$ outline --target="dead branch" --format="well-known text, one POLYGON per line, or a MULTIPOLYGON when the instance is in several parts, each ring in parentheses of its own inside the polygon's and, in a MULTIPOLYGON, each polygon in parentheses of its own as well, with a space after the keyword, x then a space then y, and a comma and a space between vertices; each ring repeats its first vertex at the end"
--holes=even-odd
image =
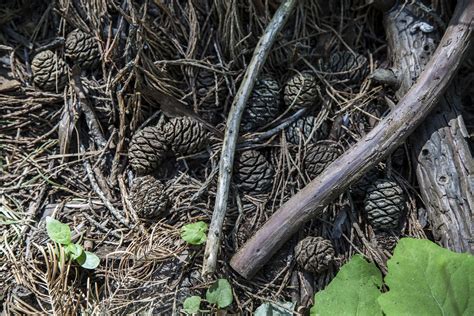
POLYGON ((230 264, 239 274, 246 278, 251 278, 271 257, 305 222, 320 215, 326 205, 343 192, 356 180, 399 146, 427 116, 432 109, 439 103, 444 93, 457 71, 469 49, 474 16, 474 0, 459 0, 446 32, 432 58, 416 83, 399 102, 397 107, 368 134, 353 147, 328 167, 323 173, 295 195, 279 209, 233 257, 230 264))
POLYGON ((253 55, 238 91, 237 92, 233 102, 228 116, 221 156, 219 166, 219 174, 217 192, 215 204, 210 226, 205 250, 203 268, 203 275, 207 275, 215 271, 223 224, 226 212, 230 184, 236 145, 238 138, 240 124, 243 111, 252 91, 255 82, 260 71, 263 66, 277 35, 282 28, 297 1, 295 0, 286 0, 281 4, 258 42, 253 55))

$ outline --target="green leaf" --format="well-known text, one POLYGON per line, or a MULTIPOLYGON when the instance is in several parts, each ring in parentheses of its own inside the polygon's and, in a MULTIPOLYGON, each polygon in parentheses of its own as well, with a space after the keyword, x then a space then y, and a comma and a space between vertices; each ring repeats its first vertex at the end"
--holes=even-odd
POLYGON ((409 238, 404 238, 399 241, 392 258, 388 262, 388 274, 385 279, 390 291, 381 295, 378 301, 386 315, 428 315, 432 316, 439 315, 474 315, 474 256, 467 254, 459 254, 440 247, 429 240, 421 240, 409 238))
POLYGON ((381 309, 376 300, 380 295, 380 288, 382 284, 382 277, 380 272, 373 263, 369 263, 359 255, 355 255, 351 260, 342 267, 336 276, 326 288, 315 295, 315 304, 310 311, 310 316, 337 315, 382 315, 381 309))
POLYGON ((273 303, 264 303, 257 308, 254 313, 254 316, 292 316, 295 304, 291 302, 283 302, 278 305, 277 305, 273 303))
POLYGON ((46 219, 46 225, 47 233, 50 239, 60 244, 67 245, 71 243, 71 232, 69 226, 66 224, 64 224, 59 221, 52 218, 48 216, 46 219))
POLYGON ((224 308, 232 304, 233 300, 232 288, 229 282, 225 279, 219 279, 206 291, 206 299, 209 303, 215 304, 220 308, 224 308))
POLYGON ((198 296, 193 296, 186 298, 186 299, 183 304, 183 309, 186 313, 193 314, 199 312, 201 302, 201 298, 198 296))
POLYGON ((66 250, 67 254, 71 256, 72 259, 76 259, 80 257, 84 252, 83 248, 80 245, 72 243, 66 246, 66 250))
POLYGON ((208 225, 204 222, 200 221, 195 223, 184 225, 181 230, 181 235, 182 239, 189 243, 193 245, 198 245, 203 244, 206 240, 206 234, 208 227, 208 225))
POLYGON ((96 255, 93 253, 86 251, 84 251, 82 255, 76 259, 76 263, 77 261, 81 266, 82 267, 86 269, 95 269, 100 263, 100 258, 96 255))

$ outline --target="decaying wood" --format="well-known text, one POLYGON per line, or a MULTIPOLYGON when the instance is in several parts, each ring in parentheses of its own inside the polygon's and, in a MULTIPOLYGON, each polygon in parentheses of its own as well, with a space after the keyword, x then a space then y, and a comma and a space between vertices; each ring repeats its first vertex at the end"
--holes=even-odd
MULTIPOLYGON (((414 164, 424 204, 427 210, 432 229, 433 235, 437 241, 445 247, 454 251, 463 252, 474 252, 474 244, 468 242, 472 239, 472 212, 474 208, 473 191, 471 180, 474 173, 474 166, 467 140, 468 136, 461 113, 461 99, 456 90, 455 80, 441 99, 436 111, 432 112, 409 139, 413 147, 414 164)), ((439 38, 439 34, 436 28, 410 5, 398 5, 384 14, 384 24, 387 36, 389 52, 392 63, 392 70, 386 70, 396 74, 399 88, 396 93, 398 99, 404 96, 423 70, 435 49, 439 38)))
POLYGON ((203 275, 208 275, 214 272, 216 267, 218 251, 220 247, 220 240, 222 232, 222 228, 225 217, 236 146, 238 138, 240 124, 242 115, 247 101, 251 94, 255 82, 260 71, 264 64, 277 35, 281 30, 297 1, 298 0, 284 0, 276 12, 257 44, 253 55, 238 91, 237 92, 228 115, 225 134, 219 166, 219 173, 215 204, 210 226, 205 250, 203 266, 203 275))
POLYGON ((325 206, 346 189, 361 176, 404 142, 404 141, 438 104, 458 69, 469 48, 472 33, 474 14, 474 0, 460 0, 443 37, 431 60, 417 81, 399 102, 396 108, 359 142, 334 162, 320 175, 295 195, 280 208, 233 257, 230 264, 241 275, 246 278, 252 277, 291 236, 306 222, 315 217, 320 216, 325 206))

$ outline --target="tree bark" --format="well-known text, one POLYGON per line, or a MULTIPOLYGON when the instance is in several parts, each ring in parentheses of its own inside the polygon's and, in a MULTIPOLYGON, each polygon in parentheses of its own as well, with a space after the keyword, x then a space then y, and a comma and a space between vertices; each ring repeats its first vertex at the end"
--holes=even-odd
MULTIPOLYGON (((421 193, 428 215, 434 238, 443 246, 457 252, 473 252, 474 248, 472 241, 472 211, 474 207, 472 182, 474 171, 474 164, 467 140, 468 134, 461 113, 462 105, 454 80, 441 99, 437 107, 417 129, 409 139, 413 149, 413 161, 421 193)), ((397 5, 384 14, 384 24, 387 37, 389 54, 392 62, 392 72, 397 76, 398 84, 397 97, 402 98, 413 85, 427 64, 435 50, 440 38, 435 26, 423 18, 424 13, 412 5, 397 5)))
POLYGON ((433 57, 417 81, 400 101, 397 107, 360 141, 333 163, 320 175, 283 205, 256 233, 238 252, 231 260, 231 267, 245 278, 251 278, 291 236, 307 221, 320 215, 326 205, 343 192, 363 174, 369 170, 400 145, 428 115, 442 99, 443 95, 457 71, 470 46, 474 16, 474 0, 459 0, 447 30, 433 57))

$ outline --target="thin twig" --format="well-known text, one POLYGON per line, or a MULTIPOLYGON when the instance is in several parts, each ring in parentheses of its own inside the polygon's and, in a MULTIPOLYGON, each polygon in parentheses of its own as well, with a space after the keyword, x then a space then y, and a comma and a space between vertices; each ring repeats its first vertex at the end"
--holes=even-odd
MULTIPOLYGON (((95 192, 99 197, 115 218, 117 218, 124 226, 130 227, 129 221, 121 215, 119 210, 117 210, 107 198, 100 188, 95 178, 91 165, 87 159, 84 159, 83 164, 86 171, 90 183, 92 187, 95 192)), ((82 144, 81 146, 81 151, 85 154, 85 150, 82 144)))
POLYGON ((220 247, 220 241, 222 233, 222 228, 226 212, 235 151, 242 114, 253 87, 258 75, 264 64, 277 35, 282 28, 296 3, 298 0, 286 0, 279 7, 256 46, 255 50, 239 89, 235 97, 228 116, 227 123, 219 167, 219 175, 216 199, 208 236, 204 257, 203 270, 203 275, 208 275, 214 272, 216 268, 218 251, 220 247))

